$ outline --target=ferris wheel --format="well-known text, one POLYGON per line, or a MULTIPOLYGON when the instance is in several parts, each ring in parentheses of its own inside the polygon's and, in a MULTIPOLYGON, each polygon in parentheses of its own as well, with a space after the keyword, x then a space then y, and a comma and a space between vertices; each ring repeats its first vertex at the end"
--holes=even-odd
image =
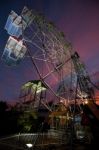
POLYGON ((66 107, 75 102, 79 104, 84 103, 86 99, 90 96, 89 89, 90 88, 91 88, 89 81, 90 80, 87 72, 84 65, 80 60, 78 53, 74 51, 71 44, 66 40, 64 35, 62 31, 61 33, 57 27, 51 22, 48 21, 42 14, 38 14, 38 13, 32 10, 30 10, 25 6, 22 11, 20 15, 19 15, 13 11, 9 14, 5 27, 6 31, 10 35, 7 42, 3 53, 2 58, 9 66, 13 66, 19 64, 23 59, 24 58, 30 59, 34 67, 37 74, 37 80, 33 80, 28 82, 22 86, 22 92, 26 94, 32 93, 32 96, 30 95, 31 98, 34 99, 33 97, 36 97, 35 101, 36 101, 35 106, 39 106, 40 99, 44 105, 51 110, 48 105, 46 101, 50 101, 52 98, 54 102, 55 101, 63 103, 66 107), (43 93, 43 96, 40 94, 43 93), (43 100, 41 100, 42 97, 43 97, 43 100))

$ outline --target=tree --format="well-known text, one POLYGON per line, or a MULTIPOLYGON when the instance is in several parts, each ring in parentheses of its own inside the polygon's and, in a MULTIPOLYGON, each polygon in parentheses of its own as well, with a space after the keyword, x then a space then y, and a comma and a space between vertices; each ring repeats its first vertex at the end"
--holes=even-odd
POLYGON ((8 106, 8 104, 4 101, 0 101, 0 113, 3 112, 5 112, 7 110, 8 106))
POLYGON ((18 126, 20 130, 20 132, 36 132, 37 130, 37 125, 38 127, 37 122, 37 114, 34 112, 23 112, 19 117, 18 122, 18 126))

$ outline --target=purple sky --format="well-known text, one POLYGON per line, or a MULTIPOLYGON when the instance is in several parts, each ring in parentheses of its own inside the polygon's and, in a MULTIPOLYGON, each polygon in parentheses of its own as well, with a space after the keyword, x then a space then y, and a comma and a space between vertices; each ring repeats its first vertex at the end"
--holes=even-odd
MULTIPOLYGON (((90 75, 91 74, 92 74, 99 71, 99 1, 97 0, 9 0, 9 2, 6 0, 1 0, 0 3, 0 57, 2 53, 8 36, 5 30, 4 31, 4 26, 6 22, 7 17, 11 10, 15 10, 19 14, 24 5, 28 5, 29 7, 34 9, 42 13, 50 20, 55 23, 58 28, 65 33, 67 39, 71 42, 74 49, 74 50, 78 52, 81 58, 81 59, 85 64, 90 75)), ((23 60, 20 65, 19 65, 15 67, 9 67, 5 65, 5 63, 0 60, 0 100, 5 100, 9 101, 11 100, 15 101, 18 98, 21 85, 25 82, 29 81, 27 80, 35 79, 35 76, 33 71, 32 64, 28 61, 30 60, 23 60)))

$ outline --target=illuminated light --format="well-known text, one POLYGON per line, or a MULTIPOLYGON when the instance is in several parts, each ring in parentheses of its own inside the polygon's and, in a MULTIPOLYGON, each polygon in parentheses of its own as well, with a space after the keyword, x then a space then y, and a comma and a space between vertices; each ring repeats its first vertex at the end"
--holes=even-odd
POLYGON ((29 148, 33 147, 33 144, 29 143, 25 145, 29 148))
POLYGON ((34 91, 36 91, 37 94, 41 92, 41 91, 45 91, 46 89, 45 85, 39 80, 32 80, 30 81, 29 81, 22 86, 23 91, 24 90, 27 89, 31 89, 32 93, 34 91))
POLYGON ((63 100, 60 100, 60 103, 63 103, 63 100))
POLYGON ((88 104, 88 100, 85 100, 85 104, 88 104))
POLYGON ((84 131, 78 130, 77 132, 76 130, 76 135, 77 139, 83 139, 85 135, 84 131))

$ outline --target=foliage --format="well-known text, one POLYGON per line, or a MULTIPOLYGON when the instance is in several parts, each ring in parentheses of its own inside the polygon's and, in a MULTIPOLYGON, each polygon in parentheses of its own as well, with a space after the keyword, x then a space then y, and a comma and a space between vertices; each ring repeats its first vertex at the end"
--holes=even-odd
POLYGON ((0 113, 3 112, 5 112, 7 110, 8 106, 6 102, 4 101, 0 101, 0 113))
POLYGON ((34 112, 24 112, 19 116, 18 121, 18 126, 20 130, 20 132, 36 132, 37 128, 36 130, 37 126, 37 114, 34 112))
MULTIPOLYGON (((0 136, 9 135, 9 134, 13 134, 21 132, 29 132, 27 133, 32 132, 30 133, 38 132, 39 129, 39 133, 41 131, 42 123, 43 123, 45 119, 44 120, 44 116, 41 115, 41 112, 43 111, 37 112, 39 113, 32 111, 28 111, 22 112, 24 111, 20 111, 15 107, 7 107, 9 106, 6 102, 2 101, 0 101, 0 136)), ((45 130, 45 125, 44 123, 43 130, 45 130)))

